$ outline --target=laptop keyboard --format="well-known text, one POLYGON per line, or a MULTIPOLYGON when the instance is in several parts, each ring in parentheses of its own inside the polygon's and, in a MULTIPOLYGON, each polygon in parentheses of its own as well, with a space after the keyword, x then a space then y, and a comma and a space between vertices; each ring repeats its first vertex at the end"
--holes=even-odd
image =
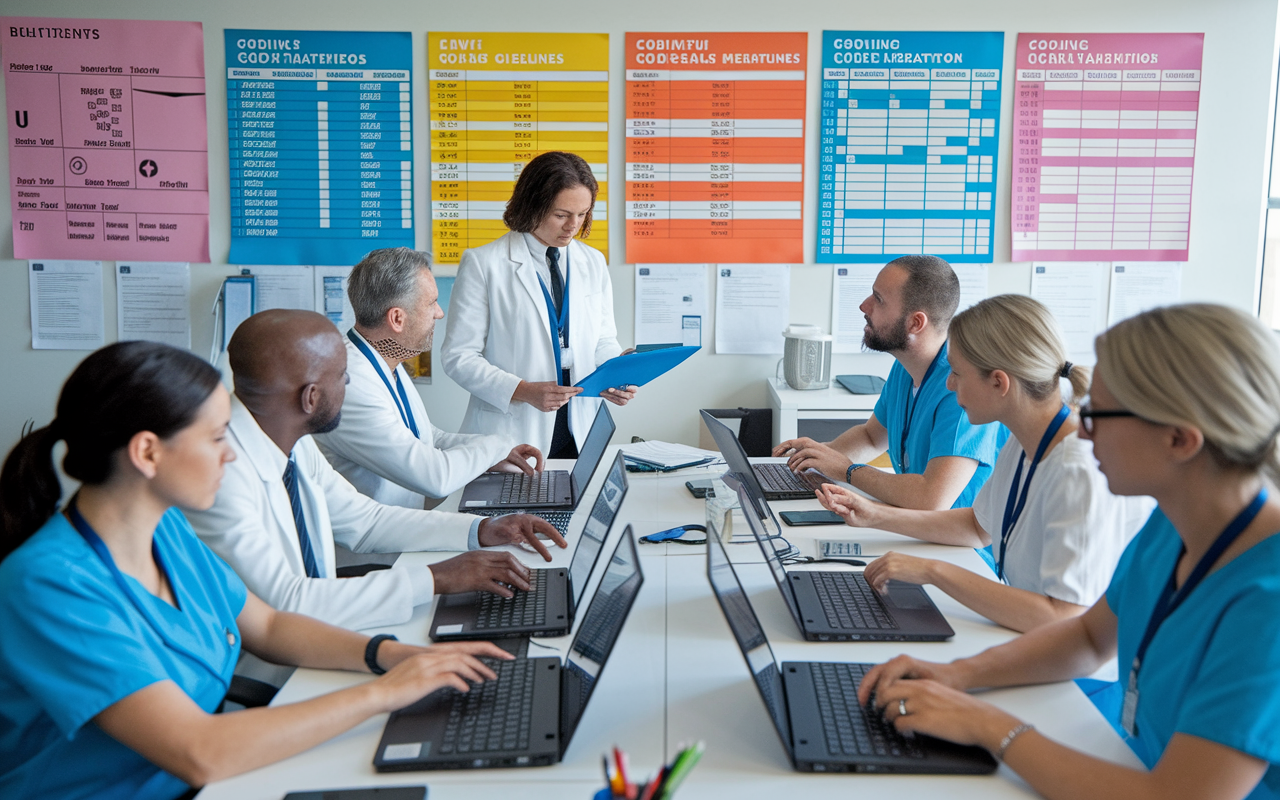
POLYGON ((486 592, 479 593, 478 608, 476 623, 476 629, 510 628, 544 624, 546 620, 546 592, 542 590, 542 577, 544 570, 530 570, 529 582, 531 588, 526 592, 516 590, 513 598, 504 598, 498 595, 486 592))
POLYGON ((878 710, 862 707, 857 701, 857 690, 862 678, 871 665, 843 663, 823 663, 811 662, 809 666, 816 694, 829 754, 835 756, 875 756, 925 758, 925 752, 913 738, 904 737, 882 718, 878 710))
POLYGON ((495 661, 485 658, 485 662, 498 675, 497 679, 473 685, 468 693, 454 692, 440 750, 442 754, 524 750, 529 746, 535 668, 532 660, 495 661))
MULTIPOLYGON (((779 463, 753 465, 752 469, 764 490, 768 493, 778 495, 788 495, 787 499, 812 499, 816 490, 826 482, 812 474, 795 475, 785 464, 779 463)), ((779 497, 767 499, 785 499, 779 497)))
MULTIPOLYGON (((569 523, 574 511, 530 511, 529 514, 544 519, 563 535, 567 535, 569 523)), ((472 510, 468 509, 466 513, 491 517, 511 515, 512 511, 506 510, 489 509, 483 510, 472 510)))
POLYGON ((558 501, 560 493, 556 491, 562 479, 567 479, 568 473, 561 471, 553 471, 529 475, 522 473, 505 473, 499 501, 504 504, 518 505, 523 503, 538 504, 558 501))
POLYGON ((813 584, 830 627, 842 629, 895 629, 899 627, 886 610, 883 603, 875 591, 866 581, 861 572, 811 572, 813 584))

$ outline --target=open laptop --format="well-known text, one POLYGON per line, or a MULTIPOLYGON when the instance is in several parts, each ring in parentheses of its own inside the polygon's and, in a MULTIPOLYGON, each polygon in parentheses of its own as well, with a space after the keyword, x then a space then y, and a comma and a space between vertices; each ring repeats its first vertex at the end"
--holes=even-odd
POLYGON ((562 759, 644 580, 630 525, 620 537, 562 667, 559 657, 520 658, 491 664, 499 679, 476 685, 466 694, 450 689, 439 690, 390 716, 375 754, 374 765, 379 772, 445 769, 479 769, 551 765, 562 759))
POLYGON ((514 510, 519 509, 572 509, 576 507, 602 458, 616 427, 607 409, 607 403, 602 401, 571 473, 563 470, 548 470, 532 475, 521 473, 484 473, 466 485, 459 503, 459 511, 472 512, 488 509, 514 510))
POLYGON ((530 590, 517 592, 509 599, 489 592, 470 592, 441 596, 437 601, 429 637, 435 640, 490 639, 525 635, 555 636, 568 634, 585 589, 629 486, 621 450, 615 457, 586 522, 568 568, 543 568, 530 570, 530 590))
MULTIPOLYGON (((765 528, 765 518, 749 513, 743 514, 773 574, 783 598, 799 629, 808 641, 942 641, 953 637, 955 632, 920 585, 890 580, 887 595, 882 595, 869 584, 861 571, 786 571, 778 545, 790 549, 780 535, 772 534, 765 528)), ((755 505, 750 487, 734 475, 725 475, 724 481, 737 491, 743 510, 755 505)), ((767 503, 761 501, 775 532, 782 530, 767 503)))
POLYGON ((750 464, 736 437, 729 428, 705 410, 700 410, 702 417, 723 455, 730 440, 734 443, 733 448, 742 453, 743 462, 748 464, 744 472, 752 482, 757 495, 771 501, 805 500, 814 498, 816 491, 821 485, 832 482, 813 472, 808 472, 798 475, 792 472, 786 463, 750 464))
POLYGON ((996 770, 996 760, 983 748, 957 745, 925 735, 904 736, 883 720, 878 710, 859 705, 856 688, 872 664, 812 662, 783 662, 780 671, 766 636, 720 540, 712 536, 707 545, 707 572, 710 584, 756 684, 786 752, 796 770, 810 772, 851 772, 983 774, 996 770))
POLYGON ((800 571, 788 573, 773 543, 786 541, 780 537, 781 527, 755 479, 749 461, 738 440, 726 426, 703 411, 705 421, 731 473, 725 479, 738 493, 745 517, 778 583, 780 591, 800 631, 809 641, 941 641, 953 637, 954 631, 920 585, 890 580, 888 595, 883 597, 869 585, 860 571, 800 571), (765 527, 766 523, 772 524, 772 535, 765 527))

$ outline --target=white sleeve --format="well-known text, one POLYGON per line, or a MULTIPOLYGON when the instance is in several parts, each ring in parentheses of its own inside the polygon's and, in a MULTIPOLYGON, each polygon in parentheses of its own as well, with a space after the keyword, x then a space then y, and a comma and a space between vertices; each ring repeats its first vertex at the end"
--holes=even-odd
MULTIPOLYGON (((972 506, 978 526, 983 530, 998 549, 1003 520, 1004 505, 1007 499, 1008 485, 996 479, 1003 474, 1001 467, 1004 450, 1010 446, 1008 442, 998 455, 992 472, 975 497, 972 506)), ((1012 446, 1017 447, 1016 441, 1012 446)))
MULTIPOLYGON (((1105 593, 1116 564, 1109 562, 1109 555, 1115 550, 1110 541, 1121 535, 1115 528, 1117 499, 1108 491, 1100 474, 1082 464, 1067 464, 1041 485, 1046 493, 1040 528, 1043 541, 1040 570, 1041 594, 1078 605, 1091 606, 1105 593)), ((1034 535, 1032 528, 1024 533, 1034 535)))
POLYGON ((463 254, 450 300, 450 312, 447 316, 446 334, 441 353, 443 369, 458 385, 495 408, 505 412, 509 412, 515 390, 521 381, 520 377, 496 367, 485 358, 488 332, 490 327, 487 277, 472 250, 463 254))
POLYGON ((603 275, 603 291, 599 293, 600 303, 595 312, 600 317, 600 331, 595 350, 595 361, 597 367, 609 359, 620 355, 622 349, 617 339, 617 332, 614 314, 614 305, 611 280, 607 264, 602 265, 603 275))
POLYGON ((313 445, 310 477, 322 491, 330 518, 334 540, 355 552, 396 552, 429 550, 464 551, 468 549, 468 539, 475 516, 456 513, 420 510, 381 504, 361 494, 332 467, 313 445))
POLYGON ((303 614, 337 626, 353 629, 382 627, 406 622, 413 613, 416 591, 404 570, 377 571, 356 579, 306 578, 298 553, 289 549, 284 534, 296 535, 296 531, 280 531, 268 506, 264 483, 241 454, 241 468, 228 467, 213 508, 188 515, 200 538, 235 570, 251 591, 274 609, 303 614))
POLYGON ((446 497, 507 456, 512 447, 505 436, 489 435, 443 436, 440 442, 444 449, 420 440, 404 423, 386 388, 377 377, 360 372, 361 378, 348 386, 342 409, 342 422, 334 431, 316 436, 332 452, 367 469, 385 479, 417 493, 433 497, 446 497))

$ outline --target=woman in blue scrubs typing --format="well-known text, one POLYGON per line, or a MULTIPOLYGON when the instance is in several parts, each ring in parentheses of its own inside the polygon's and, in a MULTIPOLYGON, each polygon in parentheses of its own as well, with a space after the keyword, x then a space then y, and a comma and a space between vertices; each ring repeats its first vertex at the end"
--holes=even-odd
POLYGON ((214 501, 225 463, 234 458, 225 438, 231 408, 215 368, 188 352, 144 341, 107 346, 82 361, 63 387, 54 422, 23 437, 0 470, 0 779, 0 797, 85 798, 178 798, 203 784, 272 763, 316 745, 376 714, 402 707, 438 688, 495 677, 475 656, 508 657, 490 643, 422 648, 334 628, 307 617, 275 611, 246 590, 234 572, 198 540, 179 508, 207 509, 214 501), (217 714, 242 648, 280 664, 385 673, 379 680, 296 704, 217 714), (64 472, 82 485, 64 508, 53 460, 54 446, 65 441, 64 472))
POLYGON ((1280 348, 1274 333, 1242 311, 1211 305, 1181 305, 1153 310, 1122 322, 1099 337, 1091 398, 1080 410, 1081 430, 1093 440, 1094 452, 1113 493, 1154 496, 1159 506, 1125 551, 1105 595, 1082 616, 1050 624, 970 658, 939 665, 902 656, 871 670, 860 687, 860 699, 874 702, 897 727, 987 748, 1047 798, 1258 799, 1280 795, 1280 654, 1280 503, 1269 491, 1280 475, 1276 438, 1280 428, 1280 348), (1139 771, 1091 757, 1049 740, 1027 723, 965 693, 973 689, 1060 681, 1090 674, 1117 656, 1120 677, 1112 719, 1149 771, 1139 771))

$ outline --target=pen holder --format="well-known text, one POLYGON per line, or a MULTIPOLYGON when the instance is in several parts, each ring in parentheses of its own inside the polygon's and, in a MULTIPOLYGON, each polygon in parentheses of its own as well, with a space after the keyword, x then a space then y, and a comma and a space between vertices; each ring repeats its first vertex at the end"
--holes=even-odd
MULTIPOLYGON (((595 793, 592 800, 615 800, 615 796, 610 787, 606 786, 595 793)), ((637 798, 642 797, 648 785, 646 782, 642 784, 637 784, 637 790, 636 794, 637 798)))

